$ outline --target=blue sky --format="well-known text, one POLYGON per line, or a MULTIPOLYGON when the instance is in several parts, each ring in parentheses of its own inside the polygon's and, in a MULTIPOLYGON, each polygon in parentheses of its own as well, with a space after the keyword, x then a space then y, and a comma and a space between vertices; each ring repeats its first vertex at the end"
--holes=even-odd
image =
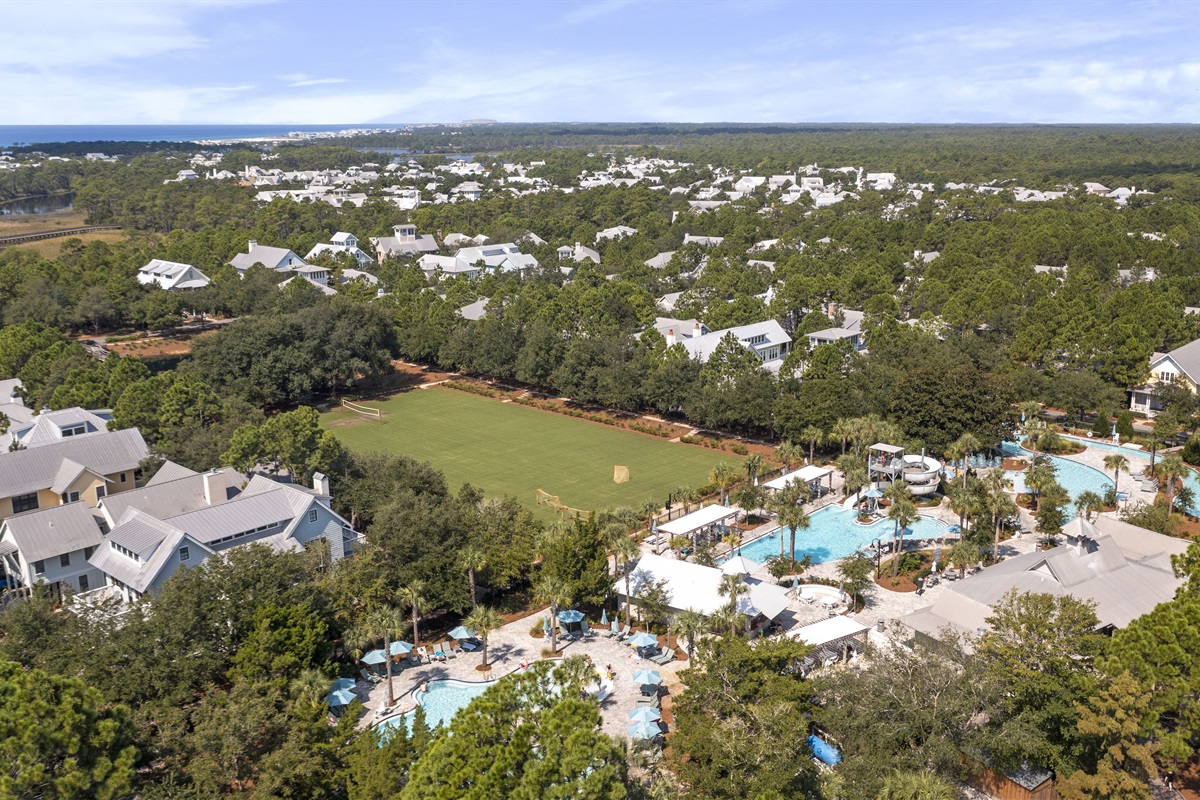
POLYGON ((815 2, 756 0, 737 2, 598 0, 579 2, 250 2, 104 2, 100 0, 0 0, 0 124, 78 124, 432 122, 479 118, 518 121, 1200 122, 1200 2, 815 2))

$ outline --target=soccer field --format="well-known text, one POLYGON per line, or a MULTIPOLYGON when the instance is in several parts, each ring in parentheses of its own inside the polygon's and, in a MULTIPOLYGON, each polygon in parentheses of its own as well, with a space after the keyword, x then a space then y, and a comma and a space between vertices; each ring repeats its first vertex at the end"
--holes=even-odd
MULTIPOLYGON (((682 444, 446 388, 436 387, 406 392, 385 400, 363 401, 366 405, 384 410, 384 419, 378 422, 341 408, 322 415, 322 425, 333 430, 346 446, 358 452, 381 450, 408 455, 442 469, 454 492, 466 481, 492 495, 509 494, 532 509, 537 488, 558 496, 564 505, 592 511, 622 505, 637 507, 650 498, 663 503, 671 491, 683 485, 697 487, 708 482, 713 465, 725 460, 740 465, 741 456, 682 444), (622 484, 613 483, 614 465, 629 466, 631 480, 622 484)), ((550 508, 542 505, 539 517, 551 517, 550 508)))

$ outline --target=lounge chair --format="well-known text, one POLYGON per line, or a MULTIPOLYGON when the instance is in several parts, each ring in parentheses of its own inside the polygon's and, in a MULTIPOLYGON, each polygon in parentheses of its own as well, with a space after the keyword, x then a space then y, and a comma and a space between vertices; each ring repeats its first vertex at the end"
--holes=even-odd
POLYGON ((444 649, 445 654, 450 658, 457 658, 461 651, 456 642, 452 641, 446 643, 447 646, 444 649))
POLYGON ((418 663, 432 663, 429 652, 425 646, 419 646, 414 650, 419 655, 418 663))
POLYGON ((365 668, 360 668, 359 672, 362 678, 362 679, 374 684, 379 682, 383 679, 376 674, 371 672, 365 668))
POLYGON ((617 636, 619 633, 619 631, 609 628, 604 632, 604 637, 610 639, 617 636))
POLYGON ((656 708, 661 708, 661 700, 658 694, 653 695, 639 695, 637 699, 636 704, 640 706, 648 706, 656 708))
POLYGON ((447 661, 448 657, 443 649, 445 643, 439 643, 433 646, 434 648, 432 658, 438 661, 443 662, 447 661))
POLYGON ((410 651, 405 660, 409 666, 418 666, 422 664, 421 656, 415 651, 410 651))
POLYGON ((630 625, 626 624, 621 632, 618 634, 617 639, 619 641, 623 641, 630 636, 630 625))
POLYGON ((650 660, 659 665, 665 665, 674 660, 677 651, 673 648, 669 648, 658 655, 651 658, 650 660))

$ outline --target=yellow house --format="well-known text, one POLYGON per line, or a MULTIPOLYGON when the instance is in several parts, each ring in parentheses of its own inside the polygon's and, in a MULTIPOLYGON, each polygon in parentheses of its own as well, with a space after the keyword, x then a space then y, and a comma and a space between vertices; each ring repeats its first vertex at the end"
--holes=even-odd
POLYGON ((1152 417, 1163 408, 1157 396, 1157 390, 1164 385, 1181 385, 1196 395, 1200 381, 1200 338, 1167 353, 1156 353, 1151 356, 1150 375, 1145 383, 1131 389, 1130 410, 1143 412, 1152 417))
POLYGON ((0 521, 14 515, 80 501, 89 507, 95 507, 103 496, 135 488, 135 471, 149 451, 137 428, 72 437, 49 444, 0 454, 0 521))

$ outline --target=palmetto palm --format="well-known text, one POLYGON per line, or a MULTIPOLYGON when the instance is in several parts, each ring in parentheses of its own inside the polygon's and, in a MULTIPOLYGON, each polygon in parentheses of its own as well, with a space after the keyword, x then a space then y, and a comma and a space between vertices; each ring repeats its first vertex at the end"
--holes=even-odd
POLYGON ((1017 508, 1014 502, 1008 497, 1003 481, 1003 470, 996 468, 989 470, 983 481, 986 493, 985 500, 985 507, 991 514, 993 518, 994 528, 993 550, 992 555, 993 561, 997 560, 1001 528, 1004 520, 1016 513, 1017 508))
POLYGON ((1090 522, 1093 514, 1103 509, 1104 505, 1104 500, 1098 493, 1091 491, 1083 491, 1075 499, 1075 503, 1077 515, 1081 516, 1086 520, 1090 522))
POLYGON ((675 501, 683 504, 684 515, 688 513, 690 509, 690 503, 694 501, 696 497, 696 490, 688 486, 681 486, 671 493, 675 501))
POLYGON ((740 479, 740 473, 734 465, 728 462, 720 462, 713 469, 710 476, 711 481, 719 487, 721 491, 721 498, 722 504, 725 500, 727 491, 731 487, 740 479))
MULTIPOLYGON (((791 553, 788 557, 794 559, 795 547, 796 527, 808 528, 810 523, 808 515, 799 504, 809 496, 810 492, 808 485, 800 481, 789 481, 783 488, 774 492, 768 501, 768 509, 775 514, 781 528, 789 529, 791 537, 791 553)), ((781 557, 784 557, 782 530, 780 538, 781 557)))
POLYGON ((737 575, 722 575, 719 587, 720 594, 729 598, 729 603, 727 607, 731 634, 736 636, 737 630, 737 625, 742 615, 738 611, 738 598, 749 591, 749 586, 737 575))
POLYGON ((1189 468, 1178 454, 1171 454, 1161 459, 1157 468, 1156 475, 1164 481, 1166 486, 1168 517, 1174 507, 1175 485, 1175 480, 1184 478, 1189 472, 1189 468))
POLYGON ((468 545, 459 553, 459 561, 462 568, 466 570, 469 583, 470 596, 472 608, 477 607, 476 584, 476 572, 486 567, 486 556, 482 550, 472 545, 468 545))
POLYGON ((1019 403, 1019 409, 1025 420, 1026 426, 1035 420, 1038 420, 1041 409, 1040 403, 1030 400, 1019 403))
POLYGON ((834 424, 830 432, 831 438, 838 440, 840 444, 840 454, 845 456, 847 441, 854 435, 855 429, 855 425, 853 420, 846 418, 839 418, 834 424))
POLYGON ((310 668, 302 671, 292 682, 290 688, 291 695, 300 702, 306 703, 314 708, 320 706, 324 701, 332 685, 332 681, 318 669, 310 668))
POLYGON ((357 629, 354 645, 357 650, 367 642, 383 641, 383 650, 385 654, 386 685, 385 704, 390 707, 393 700, 391 642, 402 636, 405 624, 402 613, 396 608, 389 606, 381 606, 370 612, 357 629))
POLYGON ((681 636, 687 639, 687 655, 690 662, 693 654, 695 642, 704 631, 706 626, 705 618, 698 611, 688 609, 675 614, 674 623, 677 633, 677 637, 681 636))
POLYGON ((1032 494, 1035 510, 1039 507, 1041 496, 1049 487, 1057 484, 1054 467, 1048 463, 1040 463, 1036 458, 1034 463, 1028 470, 1025 477, 1025 484, 1032 494))
POLYGON ((794 443, 789 440, 784 440, 775 450, 775 458, 783 464, 785 472, 790 471, 793 463, 799 461, 801 457, 800 450, 794 443))
POLYGON ((936 773, 920 771, 896 771, 886 777, 876 800, 953 800, 957 795, 955 789, 936 773))
POLYGON ((809 443, 809 464, 813 463, 815 456, 815 446, 825 443, 825 433, 823 429, 815 425, 808 425, 800 432, 801 438, 809 443))
POLYGON ((1119 491, 1119 474, 1123 471, 1128 474, 1129 470, 1129 461, 1127 457, 1119 453, 1112 453, 1104 457, 1104 467, 1113 471, 1114 487, 1114 492, 1119 491))
POLYGON ((399 590, 399 598, 401 603, 410 609, 412 626, 413 645, 417 647, 420 643, 419 636, 419 619, 425 605, 425 585, 423 581, 415 580, 399 590))
POLYGON ((758 476, 762 473, 765 465, 762 455, 756 453, 752 453, 745 458, 743 462, 743 467, 745 468, 749 482, 756 485, 758 476))
POLYGON ((893 559, 892 577, 894 578, 898 575, 898 571, 903 545, 904 532, 907 527, 915 522, 918 516, 917 508, 914 502, 906 497, 901 497, 894 500, 888 510, 888 518, 895 522, 894 537, 897 543, 896 552, 893 559))
MULTIPOLYGON (((535 586, 535 598, 537 602, 549 604, 551 618, 551 651, 557 654, 557 631, 558 621, 557 616, 561 606, 570 604, 573 598, 566 584, 559 579, 551 576, 544 576, 535 586)), ((627 579, 626 583, 627 591, 627 603, 630 602, 627 579)))
POLYGON ((980 559, 980 549, 975 543, 965 540, 960 540, 951 547, 947 554, 947 563, 960 570, 960 576, 965 574, 966 568, 980 559))
POLYGON ((503 625, 503 619, 497 610, 486 606, 479 606, 464 620, 464 624, 470 629, 475 631, 482 644, 482 656, 481 665, 485 667, 488 665, 488 654, 489 634, 503 625))
POLYGON ((981 449, 981 445, 978 439, 972 434, 968 432, 959 436, 951 446, 954 450, 960 454, 959 456, 963 461, 962 477, 964 487, 966 483, 966 460, 981 449))
POLYGON ((625 624, 629 626, 631 618, 630 573, 629 564, 640 556, 640 549, 635 541, 627 536, 623 536, 612 543, 612 549, 614 560, 624 574, 626 603, 625 608, 625 624))

